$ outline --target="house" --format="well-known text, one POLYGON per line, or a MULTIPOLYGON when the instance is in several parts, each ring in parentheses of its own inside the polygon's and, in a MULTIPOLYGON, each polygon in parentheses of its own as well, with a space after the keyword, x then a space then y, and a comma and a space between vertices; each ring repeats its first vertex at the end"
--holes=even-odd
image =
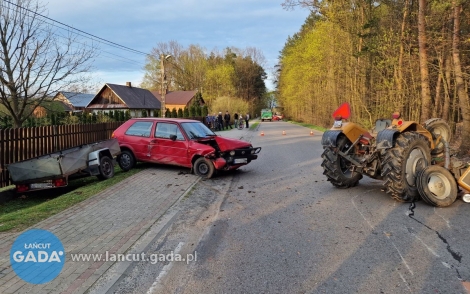
POLYGON ((54 100, 62 102, 64 105, 64 110, 67 112, 79 112, 84 111, 87 106, 95 96, 94 94, 86 94, 82 93, 72 92, 61 91, 54 96, 54 100))
POLYGON ((132 117, 141 117, 144 110, 148 116, 154 116, 154 112, 161 109, 161 102, 148 90, 132 86, 130 82, 127 82, 126 85, 108 84, 110 83, 105 84, 101 89, 94 97, 88 105, 87 108, 93 112, 103 111, 105 112, 113 110, 129 110, 132 117))
MULTIPOLYGON (((165 94, 165 108, 172 111, 175 107, 177 111, 179 108, 183 109, 190 106, 196 96, 197 91, 170 91, 165 94)), ((152 91, 152 93, 161 103, 161 92, 157 91, 152 91)), ((204 100, 199 102, 203 105, 204 104, 204 100)))

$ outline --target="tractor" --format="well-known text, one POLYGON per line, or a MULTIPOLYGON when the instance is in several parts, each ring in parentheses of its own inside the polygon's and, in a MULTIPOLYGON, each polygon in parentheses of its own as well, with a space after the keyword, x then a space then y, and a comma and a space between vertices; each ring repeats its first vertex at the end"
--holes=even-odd
POLYGON ((430 119, 422 125, 416 122, 403 120, 398 112, 392 113, 392 119, 380 119, 376 121, 375 128, 370 132, 358 124, 346 121, 351 115, 349 103, 344 103, 333 113, 334 123, 332 128, 324 133, 322 137, 322 144, 324 149, 322 160, 323 173, 334 187, 341 188, 348 188, 356 186, 363 175, 376 179, 383 180, 384 190, 394 199, 400 202, 414 202, 422 198, 428 203, 435 206, 447 206, 453 203, 457 196, 457 183, 465 188, 460 182, 465 181, 470 188, 470 167, 465 173, 466 165, 451 164, 448 143, 451 139, 451 129, 444 120, 437 118, 430 119))

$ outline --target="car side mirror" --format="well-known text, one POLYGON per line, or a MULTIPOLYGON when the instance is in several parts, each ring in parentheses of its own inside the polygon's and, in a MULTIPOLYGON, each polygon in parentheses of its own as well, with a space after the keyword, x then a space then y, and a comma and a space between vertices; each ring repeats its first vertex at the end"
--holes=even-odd
POLYGON ((175 141, 177 138, 177 136, 175 135, 170 135, 170 139, 173 141, 175 141))

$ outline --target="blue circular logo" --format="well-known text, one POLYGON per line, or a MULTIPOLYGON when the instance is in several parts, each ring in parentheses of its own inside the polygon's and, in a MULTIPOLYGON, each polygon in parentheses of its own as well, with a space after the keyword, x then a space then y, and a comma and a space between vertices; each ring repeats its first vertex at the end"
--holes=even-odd
POLYGON ((13 270, 20 278, 29 283, 36 284, 41 284, 49 282, 58 276, 62 269, 65 262, 65 250, 60 240, 52 233, 46 230, 38 229, 33 229, 25 232, 18 237, 13 244, 10 253, 10 260, 13 270))

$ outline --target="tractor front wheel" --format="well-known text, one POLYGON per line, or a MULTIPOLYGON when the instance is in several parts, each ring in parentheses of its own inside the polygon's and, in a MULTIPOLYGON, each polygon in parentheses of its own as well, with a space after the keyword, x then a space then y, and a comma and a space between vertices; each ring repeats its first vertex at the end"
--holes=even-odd
POLYGON ((453 175, 446 169, 442 167, 434 165, 435 166, 429 166, 420 172, 417 179, 417 186, 423 200, 430 205, 438 207, 445 207, 450 205, 455 202, 458 192, 457 184, 453 175))

